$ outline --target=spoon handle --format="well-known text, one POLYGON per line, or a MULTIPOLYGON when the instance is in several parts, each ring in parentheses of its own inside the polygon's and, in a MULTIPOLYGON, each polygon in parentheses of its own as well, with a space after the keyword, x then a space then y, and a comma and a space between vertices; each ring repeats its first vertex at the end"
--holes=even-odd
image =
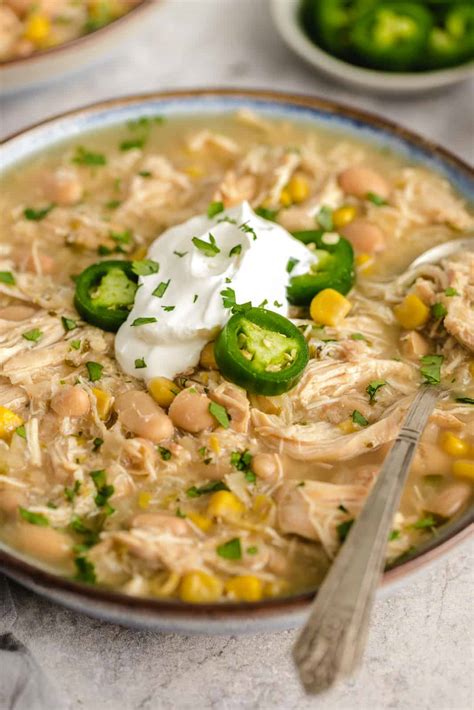
POLYGON ((302 681, 307 693, 318 693, 330 687, 338 677, 351 674, 360 661, 365 647, 371 609, 384 564, 387 541, 408 473, 420 436, 439 395, 439 389, 432 387, 423 387, 412 402, 403 425, 386 459, 363 509, 353 525, 345 542, 317 594, 309 618, 294 647, 293 654, 302 681))

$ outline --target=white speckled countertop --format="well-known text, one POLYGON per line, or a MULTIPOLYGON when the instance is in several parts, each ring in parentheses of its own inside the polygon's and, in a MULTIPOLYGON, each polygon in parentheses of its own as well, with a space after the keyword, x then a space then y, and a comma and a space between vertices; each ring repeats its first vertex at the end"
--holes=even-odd
MULTIPOLYGON (((297 683, 289 654, 296 632, 240 637, 184 637, 130 630, 91 619, 49 603, 15 585, 11 585, 18 615, 11 632, 28 647, 64 699, 54 710, 65 708, 93 710, 234 710, 301 710, 318 707, 327 710, 471 710, 474 702, 474 693, 471 675, 473 662, 472 547, 469 543, 435 567, 412 580, 397 593, 377 602, 364 666, 358 676, 321 698, 306 700, 297 683)), ((474 81, 441 93, 405 99, 378 98, 354 93, 316 75, 289 51, 274 32, 265 0, 170 0, 158 8, 155 16, 141 36, 133 38, 100 66, 31 93, 18 94, 0 102, 0 132, 4 135, 49 115, 106 97, 170 88, 201 86, 234 86, 279 89, 325 96, 377 112, 441 143, 468 160, 474 157, 473 125, 474 81)))

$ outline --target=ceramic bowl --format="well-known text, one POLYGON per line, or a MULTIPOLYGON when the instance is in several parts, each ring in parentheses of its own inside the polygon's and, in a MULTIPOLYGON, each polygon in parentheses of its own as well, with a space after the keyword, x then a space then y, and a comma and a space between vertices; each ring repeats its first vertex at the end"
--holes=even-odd
POLYGON ((0 63, 0 88, 3 96, 26 89, 31 89, 59 78, 73 72, 87 67, 96 61, 119 44, 121 40, 140 29, 149 16, 156 8, 159 0, 141 0, 131 11, 94 32, 87 34, 65 43, 23 58, 17 58, 0 63))
MULTIPOLYGON (((97 104, 50 119, 5 140, 2 147, 0 164, 7 170, 68 139, 144 116, 189 117, 198 115, 230 113, 245 107, 256 111, 264 116, 299 121, 367 141, 377 146, 391 149, 409 161, 419 163, 443 175, 465 198, 474 200, 474 175, 472 170, 458 158, 443 149, 404 129, 375 116, 315 98, 262 91, 228 90, 216 89, 172 92, 118 99, 97 104)), ((227 603, 223 605, 192 605, 176 601, 134 598, 100 588, 91 587, 58 576, 0 543, 0 570, 23 585, 48 598, 85 613, 118 623, 151 629, 190 633, 233 633, 268 631, 288 628, 302 623, 309 609, 312 594, 254 603, 227 603)), ((439 535, 416 550, 411 557, 385 572, 381 586, 382 590, 390 591, 436 560, 442 559, 452 549, 466 540, 472 528, 472 511, 468 511, 440 530, 439 535)))
POLYGON ((474 61, 450 68, 416 73, 400 72, 385 72, 356 66, 332 56, 312 42, 303 30, 299 17, 301 0, 271 0, 271 9, 274 22, 284 42, 303 59, 319 71, 338 80, 342 83, 375 93, 394 94, 406 94, 439 89, 458 83, 474 75, 474 61))

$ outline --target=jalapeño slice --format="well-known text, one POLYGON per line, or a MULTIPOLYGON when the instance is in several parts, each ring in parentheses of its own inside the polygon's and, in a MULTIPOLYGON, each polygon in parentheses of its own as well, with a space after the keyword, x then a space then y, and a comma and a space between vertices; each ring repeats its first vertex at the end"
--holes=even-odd
POLYGON ((348 293, 352 287, 355 279, 354 262, 354 254, 352 246, 349 241, 339 235, 325 233, 321 230, 308 230, 293 233, 293 236, 307 245, 313 244, 315 248, 314 254, 318 257, 317 261, 306 274, 291 277, 287 291, 288 300, 295 305, 308 305, 314 296, 324 289, 331 288, 344 295, 348 293))
POLYGON ((282 394, 292 388, 300 378, 309 358, 308 346, 303 336, 297 327, 286 318, 274 312, 261 308, 251 308, 232 316, 220 334, 215 344, 215 358, 221 372, 225 378, 253 393, 270 396, 282 394))
POLYGON ((110 260, 96 263, 86 268, 77 278, 74 304, 78 312, 85 321, 97 327, 107 331, 115 332, 127 318, 133 304, 137 287, 138 277, 133 273, 131 261, 110 260))

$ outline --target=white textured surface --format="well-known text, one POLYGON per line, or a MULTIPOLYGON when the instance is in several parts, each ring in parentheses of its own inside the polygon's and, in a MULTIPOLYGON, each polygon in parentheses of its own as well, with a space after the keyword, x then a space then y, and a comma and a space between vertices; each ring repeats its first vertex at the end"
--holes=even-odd
MULTIPOLYGON (((70 708, 91 710, 246 709, 252 710, 321 708, 328 710, 471 710, 474 700, 471 676, 473 664, 472 546, 452 554, 447 561, 409 583, 395 595, 377 603, 365 665, 355 680, 345 683, 326 696, 309 702, 299 689, 289 655, 295 632, 243 637, 182 637, 134 631, 94 621, 46 602, 14 585, 13 589, 19 615, 13 631, 31 649, 46 672, 70 700, 70 708)), ((54 113, 107 97, 167 88, 222 85, 271 88, 326 96, 380 113, 445 145, 468 160, 474 153, 472 125, 473 81, 442 93, 403 100, 369 97, 351 92, 317 76, 287 50, 272 28, 264 0, 174 0, 157 9, 156 17, 139 39, 135 39, 102 65, 38 91, 9 98, 0 104, 2 135, 54 113)))

